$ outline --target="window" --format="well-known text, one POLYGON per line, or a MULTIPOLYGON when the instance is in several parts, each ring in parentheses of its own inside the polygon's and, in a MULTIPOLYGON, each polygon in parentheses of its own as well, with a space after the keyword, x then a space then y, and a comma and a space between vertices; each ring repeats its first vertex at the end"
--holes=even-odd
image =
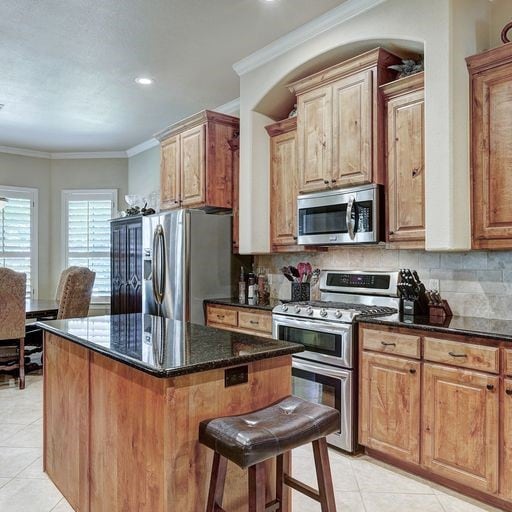
POLYGON ((75 266, 87 267, 96 273, 92 300, 97 303, 109 301, 111 288, 110 277, 110 221, 117 209, 117 190, 64 190, 62 194, 64 243, 64 267, 75 266))
POLYGON ((6 197, 8 201, 7 205, 0 212, 0 267, 7 267, 19 272, 27 273, 27 289, 26 294, 27 298, 37 298, 38 279, 37 266, 38 259, 37 254, 37 205, 38 193, 37 189, 16 187, 0 186, 0 197, 6 197))

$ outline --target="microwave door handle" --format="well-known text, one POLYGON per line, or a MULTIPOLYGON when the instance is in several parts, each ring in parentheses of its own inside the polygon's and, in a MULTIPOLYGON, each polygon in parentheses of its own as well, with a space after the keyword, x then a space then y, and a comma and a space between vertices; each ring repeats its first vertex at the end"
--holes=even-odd
POLYGON ((350 237, 351 240, 354 240, 355 236, 355 223, 352 219, 352 213, 355 200, 354 196, 350 196, 349 200, 348 201, 346 213, 346 221, 348 233, 350 237))

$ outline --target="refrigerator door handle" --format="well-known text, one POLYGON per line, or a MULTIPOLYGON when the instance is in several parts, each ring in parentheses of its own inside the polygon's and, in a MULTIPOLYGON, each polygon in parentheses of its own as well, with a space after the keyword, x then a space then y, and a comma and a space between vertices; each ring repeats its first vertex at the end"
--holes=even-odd
POLYGON ((162 226, 158 225, 155 229, 153 236, 153 248, 152 271, 152 282, 153 294, 155 301, 158 305, 161 305, 163 301, 164 295, 163 291, 165 279, 165 260, 163 256, 165 248, 163 242, 164 235, 162 226))

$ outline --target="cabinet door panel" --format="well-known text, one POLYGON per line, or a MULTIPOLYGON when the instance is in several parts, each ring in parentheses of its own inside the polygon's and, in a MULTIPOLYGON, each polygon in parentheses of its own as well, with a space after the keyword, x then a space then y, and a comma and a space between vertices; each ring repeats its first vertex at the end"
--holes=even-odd
POLYGON ((424 367, 423 436, 423 462, 426 468, 439 475, 486 492, 495 493, 498 489, 498 410, 499 404, 498 377, 492 376, 477 372, 440 366, 426 363, 424 367))
POLYGON ((368 183, 372 181, 372 107, 373 103, 372 88, 372 71, 368 70, 342 79, 333 84, 333 178, 336 186, 342 186, 368 183))
POLYGON ((298 189, 296 131, 292 131, 271 138, 271 181, 270 202, 271 246, 296 245, 297 220, 297 207, 296 202, 298 189))
POLYGON ((512 379, 505 379, 504 382, 502 411, 503 437, 503 454, 502 458, 503 464, 501 475, 500 495, 505 499, 512 500, 512 379))
POLYGON ((142 222, 136 222, 127 226, 126 245, 127 250, 126 263, 127 272, 126 291, 126 306, 123 313, 140 313, 142 309, 142 222))
POLYGON ((304 192, 326 189, 330 183, 332 171, 332 88, 330 85, 313 90, 298 97, 298 153, 299 161, 300 191, 304 192))
POLYGON ((484 240, 501 240, 502 245, 508 239, 508 247, 512 247, 512 175, 510 171, 512 164, 512 66, 507 66, 483 72, 473 78, 473 109, 472 124, 473 194, 472 198, 473 214, 473 239, 475 247, 493 247, 492 243, 487 245, 484 240))
POLYGON ((111 314, 118 314, 123 313, 125 309, 126 293, 125 294, 127 280, 126 269, 126 223, 112 223, 111 228, 111 314))
POLYGON ((181 202, 183 207, 195 206, 205 202, 205 126, 202 125, 183 132, 180 137, 181 151, 181 168, 182 172, 181 179, 181 202))
POLYGON ((162 142, 161 151, 161 209, 167 209, 179 207, 180 183, 180 168, 179 145, 179 136, 177 135, 162 142))
POLYGON ((420 413, 420 363, 392 356, 363 352, 362 359, 362 365, 360 402, 360 443, 368 447, 413 463, 419 463, 420 413))
POLYGON ((390 100, 387 105, 387 172, 389 227, 389 241, 425 240, 424 181, 424 108, 423 91, 417 91, 390 100))

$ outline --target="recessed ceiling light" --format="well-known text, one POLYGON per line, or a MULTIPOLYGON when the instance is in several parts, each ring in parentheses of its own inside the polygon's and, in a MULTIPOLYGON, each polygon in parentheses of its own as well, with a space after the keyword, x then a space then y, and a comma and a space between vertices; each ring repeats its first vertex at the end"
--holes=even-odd
POLYGON ((135 80, 136 83, 140 85, 150 85, 154 83, 154 80, 150 78, 146 77, 137 77, 135 80))

